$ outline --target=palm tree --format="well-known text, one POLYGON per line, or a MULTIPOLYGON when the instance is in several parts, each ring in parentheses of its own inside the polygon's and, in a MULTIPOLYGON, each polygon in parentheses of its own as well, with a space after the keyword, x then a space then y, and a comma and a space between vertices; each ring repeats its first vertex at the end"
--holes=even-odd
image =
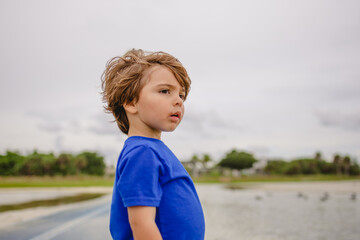
POLYGON ((346 176, 347 175, 348 177, 349 173, 351 160, 349 156, 345 156, 343 159, 344 172, 346 176))
POLYGON ((202 159, 201 162, 203 166, 203 169, 206 170, 208 169, 208 163, 212 161, 211 157, 209 156, 211 155, 205 154, 204 154, 202 159))
POLYGON ((336 171, 337 175, 341 175, 342 159, 340 155, 336 154, 334 157, 333 162, 336 168, 336 171))
POLYGON ((198 177, 199 175, 199 173, 197 167, 197 163, 201 161, 200 160, 199 158, 196 154, 194 155, 193 155, 190 161, 192 166, 191 172, 193 177, 198 177))
POLYGON ((319 161, 322 160, 322 156, 321 152, 316 152, 315 155, 314 159, 319 161))

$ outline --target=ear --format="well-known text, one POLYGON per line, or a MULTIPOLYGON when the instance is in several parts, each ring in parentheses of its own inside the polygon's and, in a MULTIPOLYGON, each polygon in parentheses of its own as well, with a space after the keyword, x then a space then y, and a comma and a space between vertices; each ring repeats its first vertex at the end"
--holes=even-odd
POLYGON ((136 105, 135 101, 132 102, 128 104, 124 104, 123 106, 126 112, 132 114, 136 114, 138 112, 137 107, 137 103, 136 105))

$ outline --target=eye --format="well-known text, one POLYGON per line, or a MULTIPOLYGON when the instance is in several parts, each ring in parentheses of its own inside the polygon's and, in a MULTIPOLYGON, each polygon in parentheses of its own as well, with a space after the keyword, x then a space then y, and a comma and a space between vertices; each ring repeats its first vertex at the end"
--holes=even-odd
POLYGON ((185 98, 185 94, 179 94, 179 96, 184 102, 185 98))
POLYGON ((168 89, 163 89, 158 92, 165 94, 170 94, 170 90, 168 89))

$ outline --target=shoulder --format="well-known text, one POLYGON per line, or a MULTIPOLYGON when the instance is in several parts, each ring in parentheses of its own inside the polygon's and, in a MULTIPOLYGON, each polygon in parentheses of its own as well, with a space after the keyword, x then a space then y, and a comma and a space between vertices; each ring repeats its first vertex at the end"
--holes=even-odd
POLYGON ((131 155, 135 155, 139 154, 148 153, 148 154, 156 151, 157 147, 152 142, 142 141, 127 141, 124 146, 124 156, 131 155))
POLYGON ((124 144, 123 153, 124 156, 138 154, 142 154, 146 153, 149 154, 162 155, 158 153, 161 152, 164 147, 166 147, 164 143, 161 140, 143 137, 137 136, 132 136, 134 137, 129 137, 124 144))
POLYGON ((141 137, 131 137, 126 140, 121 155, 120 153, 119 161, 120 169, 121 167, 130 163, 135 164, 145 164, 145 165, 149 164, 158 165, 158 164, 163 165, 164 163, 164 157, 161 149, 163 144, 160 140, 141 137))
POLYGON ((135 171, 139 173, 142 172, 160 171, 160 173, 164 173, 166 167, 163 160, 162 154, 157 151, 157 144, 150 141, 142 141, 142 139, 129 139, 132 141, 126 141, 122 152, 119 158, 119 161, 117 166, 117 170, 121 174, 128 171, 133 172, 135 171))

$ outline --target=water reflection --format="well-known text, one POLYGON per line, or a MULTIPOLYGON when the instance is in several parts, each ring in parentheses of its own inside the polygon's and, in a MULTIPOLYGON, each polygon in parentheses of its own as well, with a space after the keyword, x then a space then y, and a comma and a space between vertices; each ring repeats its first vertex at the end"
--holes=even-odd
POLYGON ((335 192, 319 191, 300 192, 295 188, 291 191, 273 191, 247 188, 240 190, 228 189, 221 185, 197 185, 198 192, 204 208, 206 223, 206 240, 233 240, 237 239, 256 240, 310 240, 314 239, 323 240, 358 240, 360 235, 360 205, 356 198, 356 193, 336 191, 335 192))

